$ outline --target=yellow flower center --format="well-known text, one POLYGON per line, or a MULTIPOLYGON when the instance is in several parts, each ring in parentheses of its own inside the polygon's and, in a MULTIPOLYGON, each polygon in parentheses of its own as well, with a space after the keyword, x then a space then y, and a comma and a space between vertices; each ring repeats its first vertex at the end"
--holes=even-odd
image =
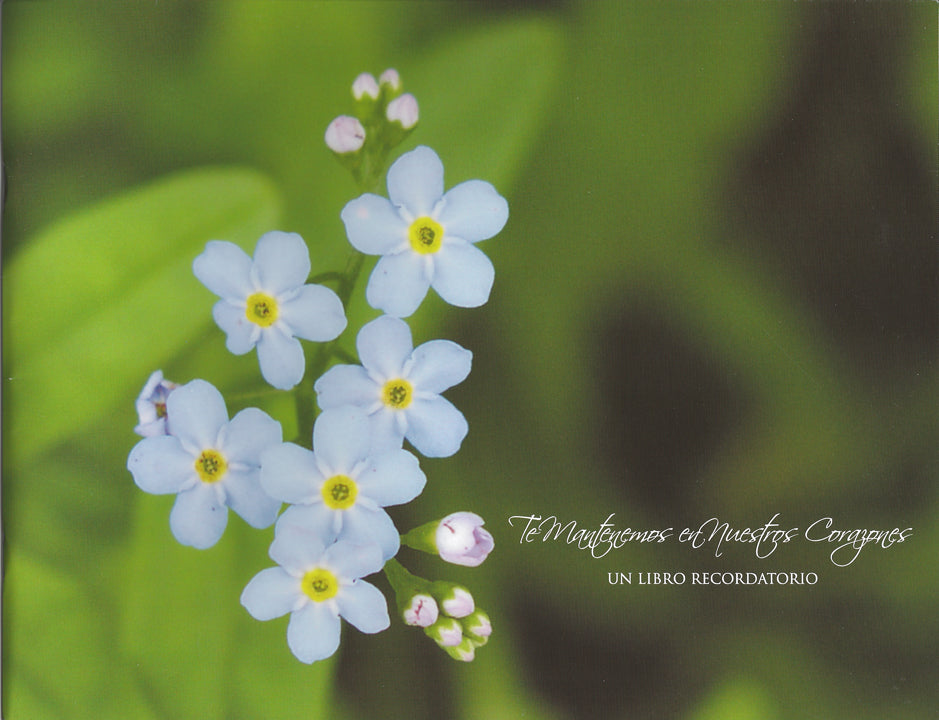
POLYGON ((157 418, 163 418, 167 416, 167 410, 165 402, 155 402, 155 407, 157 418))
POLYGON ((344 510, 352 507, 355 503, 357 495, 357 485, 352 479, 344 475, 336 475, 326 480, 322 487, 321 492, 324 501, 328 508, 339 510, 344 510))
POLYGON ((264 293, 258 292, 251 295, 247 298, 246 313, 248 320, 262 327, 268 327, 274 324, 278 317, 278 304, 274 298, 264 293))
POLYGON ((203 451, 200 456, 196 459, 195 466, 196 471, 202 481, 206 483, 212 483, 221 480, 227 470, 227 463, 224 457, 215 450, 209 449, 203 451))
POLYGON ((411 404, 413 397, 413 386, 407 381, 403 379, 393 379, 385 383, 382 393, 382 398, 385 405, 397 410, 405 409, 411 404))
POLYGON ((440 249, 444 235, 443 227, 431 218, 423 216, 413 221, 409 228, 409 238, 412 249, 419 254, 428 254, 435 253, 440 249))
POLYGON ((321 568, 315 568, 305 573, 301 581, 301 587, 304 593, 312 600, 316 602, 321 602, 329 599, 337 595, 339 586, 339 582, 334 574, 328 570, 321 568))

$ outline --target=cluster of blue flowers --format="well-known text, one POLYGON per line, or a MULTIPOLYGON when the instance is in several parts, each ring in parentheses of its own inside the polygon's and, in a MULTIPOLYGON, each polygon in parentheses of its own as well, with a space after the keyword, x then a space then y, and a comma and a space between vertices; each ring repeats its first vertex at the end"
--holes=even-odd
MULTIPOLYGON (((350 244, 360 253, 380 256, 364 291, 369 305, 383 313, 360 328, 355 343, 359 364, 334 364, 312 384, 321 411, 314 421, 310 448, 284 441, 280 423, 258 408, 245 408, 230 419, 223 395, 204 379, 177 386, 156 370, 137 399, 139 440, 126 461, 137 485, 148 493, 177 494, 170 516, 170 529, 179 543, 201 549, 215 545, 225 532, 229 508, 255 528, 276 527, 269 554, 277 566, 262 570, 245 586, 240 601, 251 615, 261 621, 290 614, 286 641, 296 657, 307 664, 331 656, 339 646, 341 617, 364 633, 377 633, 390 625, 387 601, 381 591, 361 578, 385 569, 404 622, 421 627, 456 659, 470 660, 492 631, 489 620, 462 586, 414 577, 394 559, 403 542, 457 564, 478 566, 494 547, 478 515, 460 511, 401 535, 384 508, 409 502, 421 494, 427 479, 413 450, 426 457, 448 457, 457 452, 469 429, 464 415, 440 394, 468 377, 473 354, 452 341, 437 339, 415 346, 407 322, 432 287, 449 304, 472 308, 487 302, 494 278, 493 264, 474 244, 498 234, 508 219, 508 204, 489 183, 473 179, 444 192, 443 165, 434 150, 420 146, 396 160, 387 172, 388 198, 367 192, 347 204, 341 214, 350 244)), ((307 281, 312 271, 308 248, 299 234, 273 230, 260 237, 252 257, 228 241, 211 240, 193 263, 194 276, 219 298, 211 312, 231 352, 239 356, 256 348, 262 378, 277 390, 302 391, 307 365, 301 340, 325 343, 339 338, 348 327, 342 301, 334 290, 307 281)), ((326 132, 326 143, 364 186, 390 151, 417 123, 417 100, 402 93, 397 73, 389 69, 378 80, 365 73, 352 85, 357 115, 336 118, 326 132)))

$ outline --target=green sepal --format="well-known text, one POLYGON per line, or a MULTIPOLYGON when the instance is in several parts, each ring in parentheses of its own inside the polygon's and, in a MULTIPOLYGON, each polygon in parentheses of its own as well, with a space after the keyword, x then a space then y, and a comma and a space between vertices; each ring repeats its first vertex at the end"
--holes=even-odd
POLYGON ((436 555, 439 555, 436 543, 436 532, 441 520, 434 520, 419 526, 409 531, 401 537, 401 544, 410 548, 436 555))

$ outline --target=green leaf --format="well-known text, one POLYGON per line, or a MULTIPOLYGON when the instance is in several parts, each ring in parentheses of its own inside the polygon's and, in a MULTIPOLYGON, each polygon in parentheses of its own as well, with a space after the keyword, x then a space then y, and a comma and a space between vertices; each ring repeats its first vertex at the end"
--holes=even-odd
POLYGON ((4 634, 3 717, 15 720, 40 720, 62 718, 134 717, 143 720, 154 717, 145 699, 133 682, 132 676, 122 671, 124 664, 112 651, 109 607, 80 581, 16 551, 9 551, 7 556, 4 590, 4 634))
POLYGON ((23 461, 78 430, 77 422, 96 423, 112 408, 135 397, 149 373, 191 343, 210 323, 211 296, 191 274, 191 262, 208 240, 218 238, 251 244, 276 222, 280 203, 270 182, 253 171, 242 169, 202 169, 165 179, 67 219, 28 243, 10 262, 4 280, 7 418, 12 418, 7 442, 14 462, 23 461))

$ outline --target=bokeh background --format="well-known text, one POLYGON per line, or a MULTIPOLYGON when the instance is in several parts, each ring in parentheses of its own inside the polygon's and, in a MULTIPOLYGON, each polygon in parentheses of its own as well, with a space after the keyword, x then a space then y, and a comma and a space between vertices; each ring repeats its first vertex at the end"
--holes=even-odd
MULTIPOLYGON (((939 571, 937 220, 937 6, 933 3, 558 2, 71 2, 9 0, 2 5, 3 255, 3 710, 5 718, 343 718, 787 720, 791 718, 916 719, 939 716, 939 571), (357 73, 395 67, 421 104, 421 124, 402 149, 429 144, 445 161, 447 186, 476 177, 492 181, 511 203, 507 229, 482 246, 498 269, 489 304, 463 311, 429 299, 412 321, 416 340, 450 337, 474 351, 474 372, 448 395, 469 419, 470 435, 454 458, 422 462, 430 480, 423 496, 393 515, 403 528, 460 508, 481 513, 497 549, 480 569, 456 568, 402 551, 401 561, 426 576, 463 581, 492 617, 496 634, 471 665, 452 662, 418 631, 398 625, 375 637, 345 627, 340 654, 311 668, 296 662, 285 647, 285 621, 254 622, 237 603, 242 586, 264 566, 270 533, 250 530, 234 515, 220 545, 202 553, 174 544, 166 521, 172 499, 139 493, 124 465, 135 439, 133 400, 153 368, 180 382, 203 376, 223 390, 231 411, 258 404, 295 431, 290 399, 261 396, 255 356, 232 357, 209 316, 213 298, 191 276, 188 265, 209 238, 231 239, 249 249, 268 228, 300 232, 310 245, 315 271, 342 269, 349 255, 338 211, 357 189, 321 142, 328 121, 351 110, 350 85, 357 73), (911 540, 887 550, 869 548, 848 568, 834 568, 825 547, 799 541, 760 561, 749 547, 727 547, 722 557, 676 544, 627 546, 599 560, 563 543, 522 545, 507 517, 538 513, 595 527, 612 512, 620 528, 695 527, 710 517, 756 527, 778 513, 785 528, 832 516, 838 528, 915 528, 911 540), (608 571, 816 571, 813 587, 613 587, 608 571)), ((359 296, 349 311, 355 325, 374 315, 359 296)))

